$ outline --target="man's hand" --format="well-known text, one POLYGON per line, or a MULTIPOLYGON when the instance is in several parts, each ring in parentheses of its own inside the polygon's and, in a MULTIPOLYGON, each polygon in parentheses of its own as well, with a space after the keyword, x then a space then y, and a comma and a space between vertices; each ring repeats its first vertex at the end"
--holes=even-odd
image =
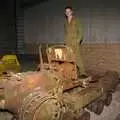
POLYGON ((80 44, 82 44, 83 40, 80 40, 80 44))

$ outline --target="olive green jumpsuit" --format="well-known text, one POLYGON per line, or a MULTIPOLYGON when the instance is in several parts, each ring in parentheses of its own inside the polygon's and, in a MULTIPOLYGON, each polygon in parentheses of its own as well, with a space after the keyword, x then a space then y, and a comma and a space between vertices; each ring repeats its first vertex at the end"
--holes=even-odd
POLYGON ((66 45, 72 48, 76 56, 76 59, 77 65, 79 68, 80 75, 81 75, 85 74, 85 70, 83 65, 80 53, 80 43, 83 37, 82 25, 81 24, 79 18, 73 17, 71 21, 70 22, 69 24, 67 20, 66 19, 65 26, 65 41, 66 45))

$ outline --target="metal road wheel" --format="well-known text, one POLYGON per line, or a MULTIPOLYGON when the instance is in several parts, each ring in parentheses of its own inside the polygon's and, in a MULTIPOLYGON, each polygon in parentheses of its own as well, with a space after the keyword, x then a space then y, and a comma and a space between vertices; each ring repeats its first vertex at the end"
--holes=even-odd
POLYGON ((19 120, 15 117, 14 117, 10 120, 19 120))
POLYGON ((95 104, 92 103, 88 105, 87 109, 91 111, 92 112, 94 112, 96 109, 96 104, 94 103, 95 104))
POLYGON ((99 115, 103 112, 104 106, 104 101, 103 100, 99 100, 98 102, 97 100, 96 106, 96 110, 94 112, 98 115, 99 115))
POLYGON ((11 119, 12 120, 19 120, 19 117, 17 115, 13 115, 11 119))
POLYGON ((90 113, 86 111, 85 111, 79 118, 78 120, 90 120, 90 113))
POLYGON ((112 94, 110 93, 108 93, 107 98, 105 100, 105 106, 109 106, 111 104, 112 100, 112 94))

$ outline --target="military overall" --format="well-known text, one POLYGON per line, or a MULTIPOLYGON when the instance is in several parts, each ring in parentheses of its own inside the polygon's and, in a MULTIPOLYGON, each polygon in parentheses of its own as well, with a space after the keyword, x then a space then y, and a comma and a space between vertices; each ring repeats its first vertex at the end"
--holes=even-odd
POLYGON ((66 45, 67 45, 72 48, 76 56, 76 61, 79 68, 80 74, 81 75, 85 74, 85 70, 83 65, 82 60, 80 53, 80 43, 83 37, 83 35, 82 26, 81 26, 79 18, 75 18, 74 16, 70 22, 69 24, 67 20, 66 19, 65 26, 65 41, 66 45))

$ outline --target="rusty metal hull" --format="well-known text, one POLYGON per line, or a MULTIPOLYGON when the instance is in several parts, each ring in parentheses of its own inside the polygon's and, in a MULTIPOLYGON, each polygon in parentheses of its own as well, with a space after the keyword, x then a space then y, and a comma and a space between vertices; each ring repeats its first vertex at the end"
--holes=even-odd
POLYGON ((75 60, 73 54, 74 54, 71 49, 63 46, 55 47, 57 46, 49 48, 47 52, 48 56, 48 63, 41 62, 41 66, 40 71, 29 72, 21 73, 16 73, 18 74, 12 73, 6 74, 0 77, 0 109, 6 109, 12 112, 14 116, 15 116, 17 120, 85 120, 90 120, 90 113, 84 110, 86 108, 99 115, 102 113, 105 103, 108 107, 111 101, 111 96, 118 82, 119 77, 117 73, 113 71, 109 71, 105 73, 100 76, 99 75, 91 76, 86 78, 82 78, 78 77, 78 71, 75 60))
MULTIPOLYGON (((42 71, 44 72, 32 72, 28 73, 14 74, 7 76, 4 77, 0 80, 5 84, 1 84, 1 94, 0 100, 2 104, 1 107, 3 109, 7 109, 13 113, 19 115, 20 115, 20 120, 33 120, 34 117, 35 111, 39 111, 36 109, 41 109, 38 107, 42 106, 41 107, 48 105, 46 104, 50 104, 49 107, 47 107, 47 110, 52 111, 53 116, 55 116, 56 109, 60 109, 59 108, 60 104, 58 101, 58 97, 60 93, 61 92, 62 92, 60 87, 62 87, 60 79, 58 76, 60 76, 47 71, 42 71), (52 106, 54 109, 51 109, 52 106), (54 107, 53 106, 56 106, 56 108, 54 107), (56 103, 57 101, 57 105, 56 103)), ((41 112, 43 115, 44 110, 43 108, 41 111, 41 112), (43 109, 43 112, 42 111, 43 109)), ((42 119, 42 115, 39 115, 41 116, 41 120, 42 119)), ((45 108, 46 110, 46 107, 44 107, 45 108)), ((60 110, 57 110, 58 111, 60 110)))
POLYGON ((101 98, 102 95, 116 86, 116 84, 112 85, 114 84, 111 83, 117 79, 117 74, 113 73, 113 75, 110 71, 110 74, 106 73, 104 77, 102 75, 99 80, 94 83, 90 83, 88 87, 84 88, 80 86, 79 86, 64 90, 64 86, 63 82, 60 82, 64 80, 63 79, 56 71, 55 73, 50 71, 43 71, 39 72, 32 72, 17 74, 13 74, 6 77, 3 77, 2 80, 4 84, 1 84, 1 91, 0 104, 2 109, 7 109, 16 115, 18 120, 63 120, 67 117, 65 117, 66 113, 71 113, 72 116, 76 118, 79 116, 78 111, 81 111, 87 106, 95 100, 101 98), (77 111, 78 113, 74 112, 77 111), (106 83, 108 82, 109 84, 106 83))

